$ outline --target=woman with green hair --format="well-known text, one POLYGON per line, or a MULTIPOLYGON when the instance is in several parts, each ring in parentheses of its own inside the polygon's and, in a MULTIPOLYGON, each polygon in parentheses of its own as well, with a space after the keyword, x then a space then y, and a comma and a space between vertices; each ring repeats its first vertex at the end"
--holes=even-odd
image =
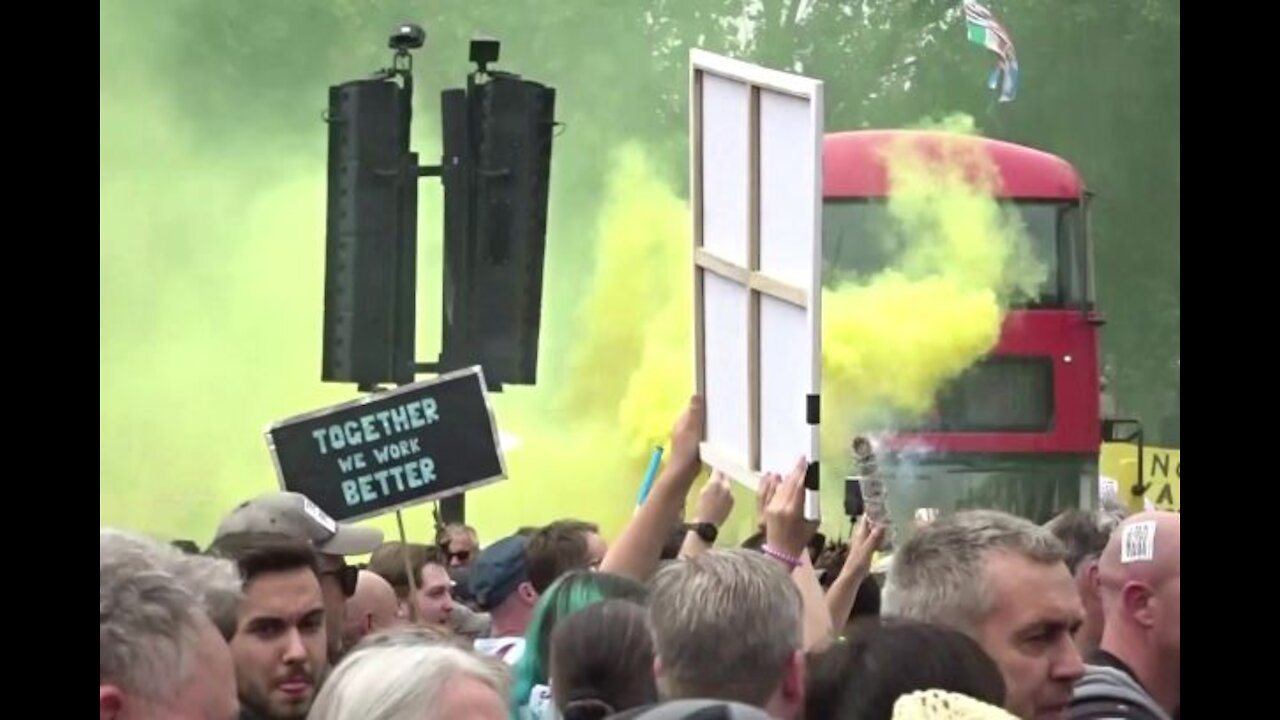
POLYGON ((585 570, 568 573, 556 580, 539 599, 525 636, 526 648, 513 670, 512 703, 512 717, 516 720, 540 720, 556 717, 549 687, 549 658, 552 633, 559 621, 591 605, 613 599, 632 601, 643 605, 647 598, 647 589, 644 585, 623 576, 585 570))

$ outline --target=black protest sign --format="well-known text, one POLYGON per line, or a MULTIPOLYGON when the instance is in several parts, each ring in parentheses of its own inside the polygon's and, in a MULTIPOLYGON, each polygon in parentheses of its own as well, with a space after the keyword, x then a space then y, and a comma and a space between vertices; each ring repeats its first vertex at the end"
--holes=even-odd
POLYGON ((267 439, 283 489, 303 494, 336 520, 353 520, 451 495, 505 478, 506 470, 481 370, 476 367, 275 423, 266 432, 267 439))

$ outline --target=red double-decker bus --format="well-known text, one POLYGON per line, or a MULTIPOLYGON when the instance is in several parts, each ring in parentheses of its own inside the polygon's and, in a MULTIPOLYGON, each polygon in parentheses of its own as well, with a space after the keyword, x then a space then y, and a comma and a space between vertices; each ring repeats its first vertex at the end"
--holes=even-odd
MULTIPOLYGON (((1095 315, 1086 189, 1079 174, 1067 161, 1045 152, 997 140, 964 137, 986 155, 997 174, 996 201, 1019 212, 1038 258, 1049 270, 1038 292, 1015 300, 1004 321, 996 346, 989 354, 938 394, 933 412, 926 420, 883 438, 877 449, 881 477, 885 480, 891 517, 900 526, 908 523, 918 508, 949 510, 970 507, 998 508, 1042 522, 1066 507, 1089 507, 1096 503, 1100 444, 1099 316, 1095 315)), ((935 145, 947 139, 942 133, 918 131, 858 131, 827 135, 824 144, 824 262, 831 276, 852 272, 864 276, 885 268, 892 258, 875 239, 878 228, 888 221, 886 153, 891 143, 906 142, 935 145)))

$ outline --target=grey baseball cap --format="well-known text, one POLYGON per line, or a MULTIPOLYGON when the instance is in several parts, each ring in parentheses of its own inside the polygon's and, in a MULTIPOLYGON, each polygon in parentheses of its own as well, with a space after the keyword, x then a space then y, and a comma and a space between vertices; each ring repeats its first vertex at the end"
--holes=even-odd
POLYGON ((215 535, 214 544, 225 536, 249 533, 274 533, 309 542, 317 552, 329 555, 357 555, 370 553, 383 544, 383 534, 381 530, 339 523, 303 495, 295 492, 275 492, 262 495, 242 503, 222 520, 215 535))

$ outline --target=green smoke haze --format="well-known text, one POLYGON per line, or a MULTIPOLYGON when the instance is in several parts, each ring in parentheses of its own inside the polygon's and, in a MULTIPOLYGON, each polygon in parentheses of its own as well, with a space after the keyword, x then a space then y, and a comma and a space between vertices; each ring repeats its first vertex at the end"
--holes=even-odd
MULTIPOLYGON (((558 88, 557 117, 567 124, 554 149, 538 387, 512 388, 494 399, 499 425, 524 443, 507 457, 512 480, 468 494, 468 513, 486 542, 515 527, 573 515, 599 520, 611 533, 627 518, 652 439, 661 439, 689 389, 677 380, 690 362, 633 339, 679 317, 686 277, 631 286, 630 314, 611 319, 588 301, 624 298, 607 280, 618 266, 650 279, 687 261, 688 224, 677 219, 687 195, 687 49, 695 45, 827 79, 828 130, 911 125, 924 117, 966 111, 984 132, 1058 153, 1071 160, 1100 195, 1094 219, 1100 301, 1109 318, 1104 345, 1122 413, 1144 417, 1162 443, 1176 446, 1179 351, 1179 12, 1177 3, 1006 3, 999 10, 1018 43, 1024 86, 1017 103, 996 108, 983 85, 991 60, 966 42, 952 3, 632 0, 578 0, 509 2, 366 0, 117 0, 100 4, 100 522, 206 542, 220 516, 242 499, 277 487, 261 432, 275 420, 354 397, 355 388, 319 382, 323 285, 326 128, 321 120, 329 85, 364 76, 389 62, 386 33, 405 18, 424 24, 428 45, 416 54, 415 148, 427 163, 438 153, 438 92, 464 82, 468 37, 487 34, 503 40, 501 66, 558 88), (629 379, 649 375, 677 378, 648 392, 629 379), (632 344, 611 353, 610 332, 632 344)), ((439 332, 440 190, 424 181, 419 191, 419 358, 433 357, 439 332)), ((411 540, 430 537, 430 510, 420 506, 405 513, 411 540)), ((735 521, 746 526, 753 503, 740 495, 735 521)), ((688 342, 683 328, 671 331, 673 348, 688 342)), ((393 519, 373 521, 392 533, 393 519)))
MULTIPOLYGON (((277 486, 261 432, 274 420, 354 397, 355 388, 319 383, 323 282, 326 127, 320 122, 328 85, 365 75, 390 60, 382 45, 393 23, 414 14, 409 4, 327 3, 124 4, 102 4, 100 303, 101 307, 100 522, 206 542, 220 517, 239 501, 277 486), (211 45, 231 55, 213 58, 211 45)), ((594 258, 582 249, 596 242, 601 169, 611 160, 598 154, 610 129, 579 120, 600 96, 619 92, 540 67, 540 43, 511 29, 504 36, 504 65, 556 86, 562 95, 558 113, 572 125, 556 144, 545 286, 540 384, 535 388, 513 387, 494 398, 500 428, 522 442, 508 457, 511 481, 468 494, 468 514, 484 537, 567 515, 590 517, 615 530, 630 513, 621 496, 633 497, 644 469, 643 453, 628 452, 608 415, 561 399, 577 394, 571 369, 579 317, 578 290, 587 284, 594 258)), ((418 56, 415 146, 427 159, 438 153, 438 91, 465 81, 466 38, 476 27, 465 21, 452 29, 457 35, 434 40, 418 56)), ((439 349, 440 186, 424 182, 420 194, 419 358, 426 359, 439 349)), ((428 507, 407 511, 408 534, 419 541, 432 532, 428 507)), ((373 522, 390 532, 395 522, 384 517, 373 522)))

